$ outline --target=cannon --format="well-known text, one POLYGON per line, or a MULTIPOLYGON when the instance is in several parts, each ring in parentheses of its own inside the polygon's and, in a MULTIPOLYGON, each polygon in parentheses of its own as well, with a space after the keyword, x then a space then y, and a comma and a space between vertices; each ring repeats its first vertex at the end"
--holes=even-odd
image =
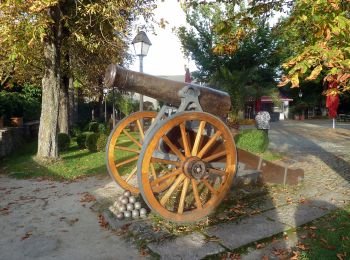
POLYGON ((234 181, 238 165, 238 154, 248 166, 267 172, 271 168, 287 175, 288 170, 265 161, 258 157, 242 150, 237 149, 231 132, 223 120, 229 111, 231 106, 230 96, 225 92, 198 85, 173 81, 128 70, 112 63, 107 68, 104 81, 107 87, 116 87, 127 92, 135 92, 155 98, 165 103, 158 113, 153 111, 143 111, 134 113, 120 121, 115 127, 108 138, 106 149, 106 160, 108 172, 119 186, 136 194, 141 193, 144 200, 153 212, 170 221, 181 223, 195 222, 211 214, 228 193, 234 181))

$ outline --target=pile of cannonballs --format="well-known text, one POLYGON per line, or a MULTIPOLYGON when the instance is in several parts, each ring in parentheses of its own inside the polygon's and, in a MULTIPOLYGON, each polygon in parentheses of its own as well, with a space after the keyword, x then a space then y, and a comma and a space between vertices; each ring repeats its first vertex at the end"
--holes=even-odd
POLYGON ((136 198, 132 195, 130 191, 126 190, 118 199, 114 204, 113 207, 118 209, 114 211, 118 220, 128 219, 132 218, 134 219, 143 218, 147 217, 147 210, 144 208, 142 208, 142 204, 140 202, 136 201, 136 198))

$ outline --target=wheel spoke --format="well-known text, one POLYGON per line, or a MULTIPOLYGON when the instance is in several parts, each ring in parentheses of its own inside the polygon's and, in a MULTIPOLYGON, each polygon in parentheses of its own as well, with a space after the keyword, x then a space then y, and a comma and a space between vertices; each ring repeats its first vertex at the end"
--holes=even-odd
POLYGON ((213 188, 215 187, 212 187, 210 183, 205 179, 202 180, 202 181, 205 185, 214 195, 214 196, 218 195, 218 191, 213 188))
POLYGON ((124 180, 127 182, 129 182, 130 179, 134 176, 137 171, 137 166, 135 166, 132 170, 128 177, 124 180))
POLYGON ((220 152, 219 152, 211 155, 203 159, 203 161, 208 162, 212 161, 225 155, 226 155, 227 152, 225 150, 220 152))
POLYGON ((187 135, 185 127, 185 123, 181 123, 180 126, 181 133, 182 137, 182 141, 184 146, 185 154, 186 157, 189 157, 191 154, 190 148, 187 135))
POLYGON ((137 150, 132 148, 119 146, 115 146, 115 149, 118 150, 126 151, 135 153, 139 154, 140 152, 140 150, 137 150))
POLYGON ((174 165, 178 167, 182 166, 181 165, 181 163, 177 161, 167 160, 168 159, 154 158, 155 157, 151 158, 151 162, 154 163, 160 163, 174 165))
POLYGON ((168 179, 169 178, 174 177, 182 173, 181 169, 177 169, 172 172, 164 175, 151 182, 151 186, 154 186, 168 179))
POLYGON ((129 159, 119 163, 115 165, 116 167, 117 168, 121 166, 125 165, 134 161, 138 160, 138 156, 139 158, 138 154, 137 156, 135 156, 129 159))
POLYGON ((144 134, 142 126, 140 120, 135 121, 137 122, 137 124, 139 131, 142 142, 144 139, 144 134))
POLYGON ((164 141, 169 147, 180 159, 180 160, 184 161, 185 159, 185 157, 181 152, 170 140, 165 134, 163 137, 162 137, 164 141))
POLYGON ((128 138, 132 141, 138 146, 141 148, 142 148, 142 146, 140 142, 139 142, 133 137, 124 129, 123 128, 123 132, 127 137, 128 135, 128 138))
POLYGON ((210 139, 206 144, 201 150, 198 154, 197 157, 202 158, 203 155, 210 149, 217 139, 221 134, 221 131, 217 131, 210 139))
POLYGON ((228 174, 226 171, 213 168, 208 168, 208 172, 211 174, 217 174, 221 176, 226 176, 224 175, 228 174))
POLYGON ((151 172, 154 179, 155 181, 157 179, 156 172, 153 164, 151 162, 150 166, 151 168, 151 172))
POLYGON ((181 214, 183 213, 185 201, 187 191, 189 184, 189 178, 186 177, 184 181, 184 183, 181 194, 180 199, 180 201, 178 209, 178 213, 181 214))
POLYGON ((169 199, 172 194, 175 190, 181 183, 185 178, 186 178, 184 174, 180 174, 182 175, 179 175, 173 184, 168 190, 165 194, 165 195, 161 198, 160 203, 163 207, 165 204, 169 199))
POLYGON ((199 194, 198 193, 198 189, 197 184, 195 179, 193 179, 191 180, 192 184, 192 187, 194 196, 197 206, 197 208, 202 209, 202 206, 199 194))
POLYGON ((199 126, 198 130, 193 147, 192 152, 191 151, 192 156, 196 156, 198 152, 199 147, 202 135, 202 133, 204 129, 206 123, 205 121, 201 121, 199 126))

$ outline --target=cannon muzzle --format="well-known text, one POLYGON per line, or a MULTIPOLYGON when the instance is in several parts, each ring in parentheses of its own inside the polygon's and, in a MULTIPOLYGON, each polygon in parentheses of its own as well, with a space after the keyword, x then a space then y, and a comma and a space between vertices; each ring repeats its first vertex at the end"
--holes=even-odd
POLYGON ((128 70, 115 64, 110 64, 106 71, 104 82, 107 87, 116 87, 122 90, 130 92, 134 92, 148 96, 172 105, 179 106, 181 102, 178 92, 186 86, 191 85, 191 87, 197 88, 200 92, 199 98, 199 102, 203 110, 210 113, 220 116, 226 116, 230 110, 231 104, 230 96, 225 92, 211 88, 189 83, 175 81, 162 78, 128 70))

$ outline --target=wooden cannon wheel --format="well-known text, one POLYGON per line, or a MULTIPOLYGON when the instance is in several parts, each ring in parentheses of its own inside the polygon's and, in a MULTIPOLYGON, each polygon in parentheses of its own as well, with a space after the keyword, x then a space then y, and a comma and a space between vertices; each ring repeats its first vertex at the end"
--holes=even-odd
POLYGON ((188 112, 179 113, 163 121, 149 133, 143 146, 138 163, 138 181, 141 193, 145 201, 154 212, 167 220, 183 223, 197 221, 210 214, 223 199, 229 190, 236 172, 237 156, 235 144, 229 129, 220 119, 210 114, 202 112, 188 112), (163 142, 170 150, 169 154, 176 155, 177 160, 153 158, 153 154, 163 142), (154 190, 155 185, 165 182, 170 179, 175 180, 162 191, 154 190), (150 175, 150 169, 151 165, 156 169, 158 178, 154 179, 150 175), (173 138, 170 133, 174 131, 180 133, 179 138, 173 138), (220 169, 213 165, 221 161, 220 169))
MULTIPOLYGON (((139 190, 136 177, 137 169, 137 163, 144 139, 145 131, 153 121, 157 114, 156 112, 150 111, 145 111, 141 112, 136 112, 120 121, 115 127, 111 133, 108 140, 106 150, 107 170, 116 183, 126 190, 130 190, 134 194, 138 194, 139 190), (142 127, 142 120, 144 123, 144 127, 142 127)), ((170 181, 162 183, 163 187, 159 184, 156 185, 155 190, 164 189, 164 185, 170 185, 170 181)), ((152 177, 157 173, 152 164, 150 167, 152 177)))

